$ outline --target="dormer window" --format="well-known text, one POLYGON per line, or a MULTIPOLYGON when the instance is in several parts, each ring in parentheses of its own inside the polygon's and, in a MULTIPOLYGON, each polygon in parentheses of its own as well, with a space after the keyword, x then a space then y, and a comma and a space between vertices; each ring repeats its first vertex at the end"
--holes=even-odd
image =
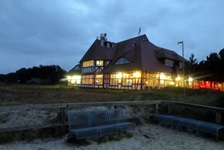
POLYGON ((105 61, 101 60, 96 60, 96 66, 103 66, 104 63, 103 62, 105 61))
POLYGON ((179 68, 183 68, 183 62, 179 62, 179 68))
POLYGON ((118 59, 115 64, 123 64, 130 63, 130 62, 127 58, 123 57, 122 57, 118 59))
POLYGON ((83 67, 89 67, 94 65, 94 61, 92 60, 87 61, 83 62, 83 67))
POLYGON ((165 64, 166 66, 173 67, 174 61, 171 59, 165 59, 165 64))
POLYGON ((133 42, 131 43, 133 48, 134 47, 136 46, 136 42, 133 42))

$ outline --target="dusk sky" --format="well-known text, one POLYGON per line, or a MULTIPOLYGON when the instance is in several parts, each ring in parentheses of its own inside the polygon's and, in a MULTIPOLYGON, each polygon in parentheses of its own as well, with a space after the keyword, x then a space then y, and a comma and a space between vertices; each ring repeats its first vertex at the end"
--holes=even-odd
POLYGON ((172 50, 182 56, 181 45, 177 45, 177 41, 184 41, 185 57, 188 61, 191 53, 195 54, 195 57, 198 61, 205 60, 210 53, 218 53, 224 46, 224 0, 130 0, 0 0, 0 74, 6 74, 17 70, 24 67, 29 68, 41 65, 58 65, 68 71, 77 64, 97 37, 102 33, 107 33, 107 39, 112 42, 118 42, 138 36, 139 29, 141 26, 141 35, 146 34, 149 40, 157 46, 172 50))

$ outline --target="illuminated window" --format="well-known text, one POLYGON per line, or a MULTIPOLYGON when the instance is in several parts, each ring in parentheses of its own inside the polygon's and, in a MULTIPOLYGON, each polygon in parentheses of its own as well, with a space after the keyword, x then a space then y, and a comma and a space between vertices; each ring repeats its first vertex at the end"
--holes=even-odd
POLYGON ((93 83, 94 77, 93 75, 83 75, 82 78, 82 84, 93 84, 94 82, 93 83))
POLYGON ((87 67, 92 66, 94 65, 94 61, 92 60, 87 61, 83 62, 83 67, 87 67))
POLYGON ((95 84, 102 85, 103 83, 103 75, 96 75, 95 82, 95 84))
POLYGON ((127 86, 131 86, 132 84, 132 79, 130 74, 126 74, 124 73, 122 77, 123 77, 122 80, 122 85, 127 86))
POLYGON ((122 74, 120 73, 116 73, 118 74, 111 74, 110 77, 110 85, 117 85, 121 83, 122 78, 122 74))
POLYGON ((165 65, 168 66, 172 67, 174 62, 173 60, 169 59, 165 59, 165 65))
POLYGON ((76 85, 81 83, 81 76, 79 75, 75 75, 71 77, 72 76, 69 76, 67 77, 69 82, 72 84, 76 85))
POLYGON ((103 60, 97 60, 96 62, 96 66, 103 66, 104 62, 103 64, 103 60))
POLYGON ((116 62, 115 64, 123 64, 130 63, 130 62, 127 58, 121 57, 123 58, 119 58, 116 62))
POLYGON ((133 77, 136 78, 140 78, 141 77, 141 73, 137 71, 133 73, 133 77))

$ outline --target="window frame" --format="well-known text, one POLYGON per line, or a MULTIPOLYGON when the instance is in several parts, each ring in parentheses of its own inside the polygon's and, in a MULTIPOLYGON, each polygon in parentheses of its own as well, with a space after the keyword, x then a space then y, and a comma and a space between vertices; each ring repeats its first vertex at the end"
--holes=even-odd
POLYGON ((81 83, 85 85, 86 84, 93 84, 94 82, 94 75, 82 75, 81 83))
POLYGON ((174 60, 170 59, 167 59, 166 57, 165 61, 165 65, 171 67, 173 67, 174 63, 174 60))
POLYGON ((89 61, 85 61, 82 63, 83 67, 89 67, 94 66, 94 60, 87 60, 89 61))
POLYGON ((130 61, 125 57, 120 57, 120 58, 116 60, 115 65, 126 64, 130 63, 130 61))
POLYGON ((96 60, 96 66, 100 67, 98 66, 104 66, 104 61, 102 60, 96 60))

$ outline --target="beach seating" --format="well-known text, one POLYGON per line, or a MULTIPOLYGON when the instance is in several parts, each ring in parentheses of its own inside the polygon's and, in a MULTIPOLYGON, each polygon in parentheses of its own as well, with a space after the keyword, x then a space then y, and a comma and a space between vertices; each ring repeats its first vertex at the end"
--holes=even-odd
POLYGON ((68 121, 69 127, 68 136, 68 140, 75 139, 84 139, 92 137, 107 135, 113 134, 125 131, 133 130, 135 128, 135 124, 130 122, 125 122, 125 118, 122 109, 111 109, 109 110, 101 110, 81 111, 70 111, 66 114, 68 114, 68 121))
POLYGON ((202 131, 202 133, 206 133, 211 134, 216 136, 216 141, 220 140, 219 139, 219 134, 221 130, 224 131, 224 126, 222 125, 217 124, 208 122, 201 121, 193 119, 188 118, 180 117, 169 115, 159 114, 157 114, 153 116, 153 120, 165 125, 169 126, 173 126, 178 128, 181 129, 185 128, 192 131, 195 131, 198 136, 202 131))

